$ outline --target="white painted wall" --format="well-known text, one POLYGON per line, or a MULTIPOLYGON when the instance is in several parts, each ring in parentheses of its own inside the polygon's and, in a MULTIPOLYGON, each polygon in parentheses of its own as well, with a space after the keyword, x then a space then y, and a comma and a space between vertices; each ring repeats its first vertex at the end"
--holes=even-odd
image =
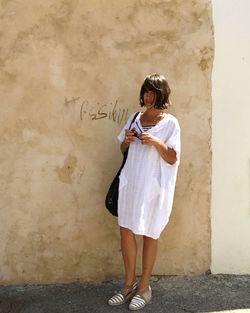
POLYGON ((215 37, 215 57, 212 82, 213 86, 213 113, 212 146, 213 155, 212 164, 212 246, 212 264, 211 268, 213 273, 232 273, 239 274, 250 273, 250 0, 212 0, 215 37))

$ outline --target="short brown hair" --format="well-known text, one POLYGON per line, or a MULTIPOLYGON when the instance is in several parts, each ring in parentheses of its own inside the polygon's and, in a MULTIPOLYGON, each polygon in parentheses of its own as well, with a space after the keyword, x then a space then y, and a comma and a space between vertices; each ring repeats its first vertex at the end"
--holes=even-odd
POLYGON ((156 95, 156 99, 154 107, 158 109, 165 109, 167 108, 169 103, 170 103, 169 98, 171 91, 166 79, 163 75, 160 75, 156 73, 154 73, 149 75, 145 78, 143 83, 141 87, 140 96, 140 105, 144 107, 144 102, 143 97, 144 93, 148 91, 153 91, 156 95))

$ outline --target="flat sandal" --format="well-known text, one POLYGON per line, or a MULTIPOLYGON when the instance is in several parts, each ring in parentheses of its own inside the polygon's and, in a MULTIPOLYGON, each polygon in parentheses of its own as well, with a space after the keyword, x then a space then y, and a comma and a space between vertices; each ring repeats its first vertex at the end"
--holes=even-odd
POLYGON ((151 300, 152 296, 152 291, 150 286, 149 286, 145 288, 136 292, 135 296, 132 299, 129 305, 129 309, 133 311, 139 310, 145 307, 146 304, 151 300))
POLYGON ((117 293, 108 300, 108 304, 111 306, 116 306, 121 305, 131 300, 136 293, 138 282, 135 282, 130 285, 125 286, 122 290, 117 293))

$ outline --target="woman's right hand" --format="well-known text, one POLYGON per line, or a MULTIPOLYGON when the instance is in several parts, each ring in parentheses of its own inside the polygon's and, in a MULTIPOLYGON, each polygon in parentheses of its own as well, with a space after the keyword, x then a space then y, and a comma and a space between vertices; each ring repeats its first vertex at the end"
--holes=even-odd
POLYGON ((128 144, 134 141, 134 132, 132 130, 126 129, 125 132, 125 138, 124 143, 127 144, 128 144))
POLYGON ((126 129, 125 132, 125 138, 120 147, 121 147, 122 154, 123 152, 124 154, 126 150, 127 152, 130 143, 133 141, 134 141, 134 132, 128 129, 126 129))

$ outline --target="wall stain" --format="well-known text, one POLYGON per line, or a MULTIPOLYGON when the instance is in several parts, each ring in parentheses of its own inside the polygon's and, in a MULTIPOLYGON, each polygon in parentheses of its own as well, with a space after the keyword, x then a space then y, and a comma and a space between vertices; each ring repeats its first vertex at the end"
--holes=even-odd
POLYGON ((200 67, 202 71, 204 71, 208 68, 209 68, 208 60, 206 59, 205 58, 203 55, 199 63, 199 67, 200 67))
POLYGON ((206 47, 202 49, 200 49, 200 51, 202 55, 201 59, 200 60, 199 64, 198 64, 201 70, 204 71, 210 67, 211 62, 213 58, 212 55, 212 50, 206 47))
POLYGON ((64 163, 63 167, 57 167, 56 170, 55 170, 58 176, 59 180, 63 182, 64 183, 68 183, 68 184, 72 183, 72 175, 75 169, 77 163, 77 159, 75 156, 71 155, 69 155, 66 159, 64 163))

